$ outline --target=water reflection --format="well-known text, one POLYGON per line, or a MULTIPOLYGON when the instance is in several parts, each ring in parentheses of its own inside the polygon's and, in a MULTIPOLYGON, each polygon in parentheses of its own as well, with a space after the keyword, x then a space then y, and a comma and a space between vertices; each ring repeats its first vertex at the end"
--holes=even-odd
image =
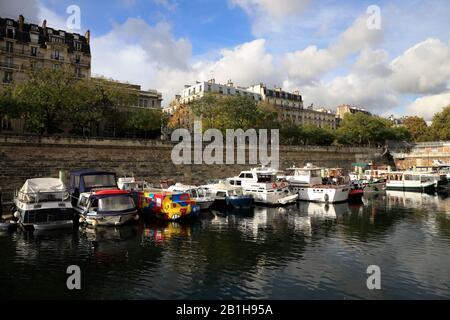
POLYGON ((71 231, 25 233, 21 231, 3 234, 0 238, 1 257, 0 262, 0 297, 15 298, 55 297, 60 298, 147 298, 203 298, 207 299, 268 298, 282 299, 313 298, 449 298, 450 271, 448 249, 450 245, 450 199, 444 195, 434 196, 413 193, 388 191, 383 195, 366 197, 363 204, 328 204, 303 202, 279 208, 257 206, 250 210, 213 211, 202 213, 201 219, 193 223, 146 221, 118 228, 75 228, 71 231), (384 290, 380 292, 368 291, 365 285, 366 277, 365 269, 371 264, 376 264, 388 272, 383 279, 384 290), (78 264, 83 271, 83 290, 79 292, 68 292, 65 287, 65 268, 71 264, 78 264))

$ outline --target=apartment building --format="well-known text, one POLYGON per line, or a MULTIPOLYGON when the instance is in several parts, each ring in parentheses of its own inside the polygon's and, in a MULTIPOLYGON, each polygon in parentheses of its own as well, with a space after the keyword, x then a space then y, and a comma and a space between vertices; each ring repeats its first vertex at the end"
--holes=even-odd
POLYGON ((56 69, 65 66, 70 66, 73 70, 75 77, 81 78, 90 77, 91 66, 90 39, 89 29, 84 36, 77 33, 73 33, 62 30, 58 30, 47 26, 47 22, 45 19, 40 27, 33 23, 26 23, 24 16, 20 15, 17 20, 0 17, 0 87, 14 83, 26 81, 28 71, 38 68, 52 68, 56 69))
POLYGON ((337 106, 336 111, 336 115, 339 119, 343 119, 344 115, 347 113, 349 113, 354 114, 359 112, 362 113, 369 115, 371 115, 371 113, 365 109, 345 104, 346 105, 343 105, 337 106))

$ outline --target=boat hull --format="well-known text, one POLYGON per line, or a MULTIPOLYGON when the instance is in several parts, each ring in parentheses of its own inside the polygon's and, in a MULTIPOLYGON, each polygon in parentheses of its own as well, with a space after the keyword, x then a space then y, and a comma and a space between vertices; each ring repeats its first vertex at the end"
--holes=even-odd
POLYGON ((360 189, 356 189, 354 190, 350 190, 348 197, 348 201, 351 202, 362 202, 363 194, 364 196, 364 191, 360 189))
POLYGON ((386 190, 399 191, 417 192, 434 193, 435 189, 436 189, 434 184, 427 185, 421 186, 416 186, 396 185, 391 185, 387 184, 386 186, 386 190))
POLYGON ((19 215, 18 218, 18 223, 24 227, 28 229, 43 230, 53 230, 58 229, 69 228, 73 226, 74 214, 73 208, 49 208, 48 203, 43 205, 41 209, 31 209, 33 210, 22 209, 25 207, 29 207, 29 205, 16 205, 16 209, 19 215))
POLYGON ((103 214, 92 215, 88 215, 81 218, 83 222, 89 225, 94 226, 120 226, 130 221, 136 220, 138 218, 137 211, 128 213, 122 214, 113 215, 115 214, 109 214, 101 215, 103 214))
POLYGON ((349 187, 315 187, 297 186, 293 186, 293 190, 297 192, 299 196, 298 199, 302 201, 307 201, 329 203, 336 203, 348 201, 349 187))
POLYGON ((64 220, 62 221, 58 221, 47 223, 39 223, 33 224, 34 229, 38 231, 42 231, 55 230, 73 228, 73 220, 64 220))

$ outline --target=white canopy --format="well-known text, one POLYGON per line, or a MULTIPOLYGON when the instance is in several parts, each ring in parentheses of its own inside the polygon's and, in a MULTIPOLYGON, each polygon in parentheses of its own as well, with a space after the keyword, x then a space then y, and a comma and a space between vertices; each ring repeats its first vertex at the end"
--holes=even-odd
POLYGON ((21 188, 20 192, 25 194, 44 193, 54 193, 63 192, 67 190, 65 185, 60 179, 56 178, 37 178, 33 179, 28 179, 21 188))

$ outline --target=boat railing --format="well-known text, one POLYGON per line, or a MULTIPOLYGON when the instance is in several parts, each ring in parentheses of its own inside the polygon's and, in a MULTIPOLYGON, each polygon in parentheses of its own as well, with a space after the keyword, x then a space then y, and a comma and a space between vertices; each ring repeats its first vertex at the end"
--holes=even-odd
POLYGON ((60 191, 34 192, 30 192, 16 191, 15 197, 20 201, 27 203, 52 202, 50 201, 60 201, 62 202, 68 199, 69 199, 70 195, 68 191, 64 190, 65 191, 60 191))

